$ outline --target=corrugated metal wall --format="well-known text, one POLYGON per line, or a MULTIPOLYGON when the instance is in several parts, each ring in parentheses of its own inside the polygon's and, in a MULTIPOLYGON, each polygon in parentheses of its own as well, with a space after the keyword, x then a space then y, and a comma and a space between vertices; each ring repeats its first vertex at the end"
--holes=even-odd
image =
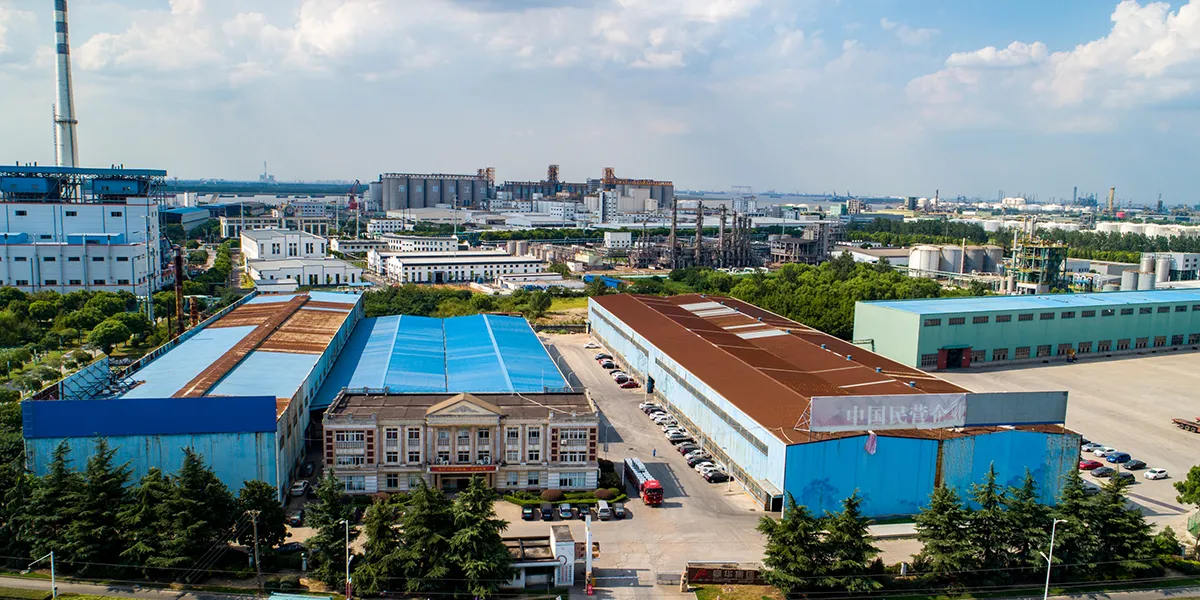
POLYGON ((1027 468, 1037 481, 1041 502, 1053 505, 1061 490, 1063 478, 1071 469, 1077 468, 1081 437, 1077 434, 1066 435, 1012 430, 943 441, 942 479, 944 484, 954 488, 966 499, 972 484, 981 482, 990 466, 994 464, 998 475, 997 481, 1004 486, 1020 486, 1027 468))
POLYGON ((937 457, 937 441, 902 438, 878 437, 875 455, 865 452, 866 435, 829 441, 788 446, 785 473, 785 488, 797 501, 818 516, 827 511, 835 512, 841 509, 841 502, 857 490, 863 501, 863 513, 873 517, 913 514, 927 503, 934 486, 937 457))

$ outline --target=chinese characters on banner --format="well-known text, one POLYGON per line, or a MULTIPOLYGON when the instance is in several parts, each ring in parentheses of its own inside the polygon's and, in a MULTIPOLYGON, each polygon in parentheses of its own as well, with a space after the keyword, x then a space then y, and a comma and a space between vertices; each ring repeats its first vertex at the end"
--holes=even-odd
POLYGON ((831 432, 900 429, 933 429, 965 426, 966 417, 966 394, 928 394, 861 396, 820 396, 811 398, 810 430, 831 432))

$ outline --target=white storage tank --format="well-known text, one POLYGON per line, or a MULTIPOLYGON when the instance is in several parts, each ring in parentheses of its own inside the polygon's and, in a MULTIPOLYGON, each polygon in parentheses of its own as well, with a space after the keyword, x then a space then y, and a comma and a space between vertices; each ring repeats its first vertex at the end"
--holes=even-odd
POLYGON ((1155 255, 1152 253, 1143 253, 1140 262, 1140 271, 1153 273, 1155 264, 1155 255))
POLYGON ((1137 289, 1138 273, 1132 270, 1129 270, 1122 272, 1120 288, 1121 291, 1133 291, 1137 289))
POLYGON ((1147 236, 1152 238, 1166 235, 1163 231, 1162 227, 1156 224, 1145 224, 1143 233, 1147 236))
POLYGON ((1155 279, 1157 283, 1169 281, 1170 272, 1172 264, 1172 257, 1169 255, 1161 255, 1156 258, 1155 273, 1155 279))
POLYGON ((529 241, 517 241, 515 249, 517 256, 524 256, 528 254, 529 246, 529 241))
POLYGON ((1116 222, 1101 222, 1096 224, 1096 231, 1100 233, 1115 233, 1120 232, 1120 224, 1116 222))
POLYGON ((985 231, 986 232, 993 233, 999 231, 1001 226, 1001 222, 996 220, 985 220, 980 223, 985 231))
POLYGON ((1123 234, 1145 234, 1145 225, 1134 223, 1121 223, 1120 228, 1120 232, 1123 234))
POLYGON ((508 240, 506 244, 506 249, 507 253, 511 255, 515 255, 517 248, 517 241, 513 240, 508 240))
POLYGON ((941 247, 941 255, 940 270, 949 272, 958 273, 962 272, 962 264, 963 252, 961 247, 950 245, 941 247))
POLYGON ((981 246, 968 246, 966 249, 965 272, 985 272, 985 265, 986 261, 984 248, 981 246))
POLYGON ((913 247, 910 251, 909 262, 909 276, 928 277, 932 277, 929 271, 936 270, 940 255, 940 251, 936 246, 921 245, 913 247))
POLYGON ((1146 291, 1155 289, 1155 277, 1153 273, 1147 272, 1138 272, 1137 290, 1142 291, 1146 291))
POLYGON ((1001 246, 993 245, 984 246, 985 256, 984 271, 996 273, 1000 272, 1000 268, 1003 263, 1004 257, 1004 251, 1001 246))

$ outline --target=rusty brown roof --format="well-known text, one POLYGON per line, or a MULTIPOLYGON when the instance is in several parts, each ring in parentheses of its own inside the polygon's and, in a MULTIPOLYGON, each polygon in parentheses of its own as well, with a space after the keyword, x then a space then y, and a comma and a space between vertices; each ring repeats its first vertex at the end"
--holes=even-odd
MULTIPOLYGON (((969 391, 947 381, 873 353, 845 341, 734 298, 696 295, 665 297, 624 294, 596 297, 592 299, 787 445, 858 435, 854 433, 813 433, 796 428, 807 409, 813 396, 948 393, 969 391)), ((982 432, 974 429, 951 430, 911 430, 879 432, 885 436, 942 439, 982 432)))

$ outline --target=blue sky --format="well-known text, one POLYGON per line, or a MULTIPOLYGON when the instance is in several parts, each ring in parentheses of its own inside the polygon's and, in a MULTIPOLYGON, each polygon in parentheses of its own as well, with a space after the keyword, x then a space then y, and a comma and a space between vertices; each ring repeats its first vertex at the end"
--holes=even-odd
MULTIPOLYGON (((1037 194, 1042 200, 1116 187, 1121 199, 1196 203, 1195 150, 1200 137, 1200 0, 1165 3, 1103 0, 401 0, 73 0, 70 6, 81 159, 85 164, 161 167, 180 177, 255 178, 264 159, 281 179, 371 178, 384 171, 468 172, 494 165, 501 179, 541 178, 552 161, 572 180, 598 176, 605 165, 625 176, 673 179, 679 187, 719 189, 741 184, 765 189, 907 195, 1037 194)), ((0 0, 0 160, 52 161, 53 35, 49 1, 0 0)))

